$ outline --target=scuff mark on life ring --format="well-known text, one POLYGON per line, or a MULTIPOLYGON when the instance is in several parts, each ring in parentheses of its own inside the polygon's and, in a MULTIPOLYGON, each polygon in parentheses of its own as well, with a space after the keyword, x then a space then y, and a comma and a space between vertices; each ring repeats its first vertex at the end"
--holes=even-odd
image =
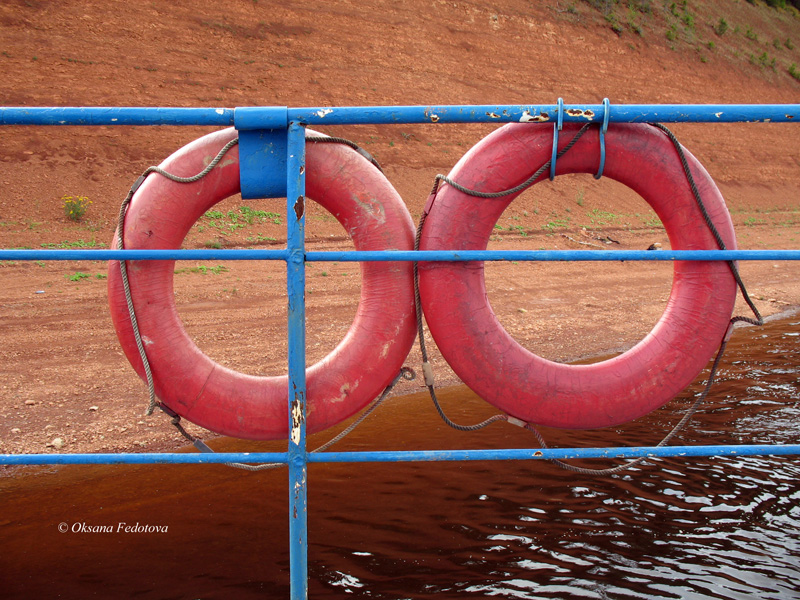
POLYGON ((352 199, 356 204, 362 208, 367 215, 375 220, 378 224, 382 224, 386 222, 386 215, 384 206, 379 199, 372 197, 362 200, 357 194, 353 194, 352 199))

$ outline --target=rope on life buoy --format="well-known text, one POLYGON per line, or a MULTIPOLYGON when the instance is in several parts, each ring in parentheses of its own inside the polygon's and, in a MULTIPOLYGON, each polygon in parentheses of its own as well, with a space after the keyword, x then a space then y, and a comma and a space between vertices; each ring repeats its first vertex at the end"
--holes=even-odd
MULTIPOLYGON (((755 315, 755 319, 739 316, 734 317, 729 320, 712 365, 707 382, 702 392, 681 419, 659 443, 658 447, 665 445, 686 426, 707 396, 713 384, 716 372, 735 323, 742 321, 757 325, 763 325, 763 319, 748 294, 734 261, 726 261, 731 273, 746 302, 755 315)), ((532 423, 506 414, 498 414, 475 426, 460 426, 447 417, 436 398, 432 370, 427 358, 422 325, 422 307, 420 298, 418 264, 414 263, 415 305, 417 316, 418 337, 423 358, 423 370, 426 375, 426 384, 439 415, 449 426, 465 431, 482 428, 491 423, 504 420, 532 431, 543 448, 547 448, 546 442, 532 423)), ((534 184, 553 163, 552 157, 521 184, 499 192, 485 192, 461 185, 451 177, 437 175, 417 229, 414 249, 419 249, 425 222, 434 204, 440 183, 444 182, 461 193, 474 197, 487 198, 500 198, 517 194, 534 184)), ((708 228, 720 249, 726 249, 725 243, 707 209, 696 184, 689 163, 677 138, 663 125, 652 124, 664 132, 673 144, 678 155, 686 178, 698 207, 708 228)), ((551 460, 563 468, 584 474, 597 475, 609 475, 634 467, 647 459, 643 457, 624 462, 618 466, 606 469, 584 469, 559 460, 551 460)), ((559 159, 572 147, 587 130, 586 124, 557 155, 559 159)), ((603 144, 601 162, 605 163, 605 144, 603 144)), ((606 127, 602 127, 601 135, 606 134, 606 127)))
MULTIPOLYGON (((252 439, 277 439, 288 434, 288 377, 252 377, 220 366, 201 352, 187 335, 176 312, 172 290, 173 261, 133 261, 118 268, 111 262, 109 266, 109 298, 113 322, 126 356, 151 390, 150 412, 157 396, 168 411, 218 433, 252 439)), ((309 433, 328 428, 362 409, 390 385, 397 376, 414 340, 412 268, 406 263, 365 263, 362 267, 362 294, 352 327, 334 351, 307 371, 307 426, 309 433)), ((204 136, 170 156, 160 167, 148 169, 134 185, 120 211, 119 228, 114 241, 118 248, 177 248, 195 221, 213 205, 239 191, 236 133, 231 129, 204 136), (200 169, 208 162, 208 166, 192 177, 173 176, 175 172, 200 169), (146 178, 155 171, 165 178, 146 178), (173 181, 188 185, 175 187, 173 181)), ((339 144, 314 144, 307 149, 307 195, 333 213, 351 236, 358 250, 411 249, 413 245, 413 224, 404 203, 384 175, 361 154, 339 144)))
MULTIPOLYGON (((387 386, 378 398, 374 400, 360 416, 341 432, 329 441, 310 451, 310 453, 318 453, 326 450, 346 437, 370 416, 376 409, 380 407, 396 385, 402 379, 410 381, 416 379, 416 374, 411 368, 404 366, 392 381, 387 386)), ((163 405, 159 407, 172 418, 171 422, 183 437, 193 444, 201 453, 215 453, 212 449, 199 438, 189 433, 181 424, 181 417, 163 405)), ((268 470, 284 466, 284 463, 265 463, 253 464, 233 462, 221 463, 226 466, 251 471, 268 470)))
MULTIPOLYGON (((134 183, 122 203, 119 211, 117 223, 117 249, 124 249, 124 230, 125 216, 133 196, 150 173, 157 173, 172 181, 180 183, 191 183, 199 180, 206 176, 219 162, 230 149, 239 142, 238 137, 233 139, 225 145, 205 168, 194 176, 186 177, 181 177, 168 172, 156 166, 148 167, 134 183)), ((138 352, 146 375, 146 382, 148 387, 149 403, 144 415, 151 416, 158 403, 156 397, 151 369, 140 333, 133 303, 127 271, 126 260, 121 260, 119 265, 126 303, 138 352)))

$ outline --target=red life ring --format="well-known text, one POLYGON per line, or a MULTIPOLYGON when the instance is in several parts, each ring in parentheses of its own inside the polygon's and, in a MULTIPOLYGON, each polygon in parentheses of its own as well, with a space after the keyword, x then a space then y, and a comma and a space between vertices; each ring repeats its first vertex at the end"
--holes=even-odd
MULTIPOLYGON (((223 435, 262 440, 288 437, 288 376, 264 377, 246 375, 221 366, 204 354, 186 333, 176 310, 173 289, 174 261, 130 261, 128 272, 137 319, 153 374, 156 393, 165 405, 190 421, 223 435)), ((413 343, 415 332, 412 265, 408 263, 371 262, 362 264, 362 292, 355 319, 345 338, 328 356, 307 370, 307 432, 320 431, 347 418, 378 396, 399 371, 413 343)), ((332 213, 350 234, 357 250, 413 249, 414 225, 403 201, 385 177, 360 154, 341 144, 308 144, 306 194, 332 213)), ((208 175, 192 184, 176 183, 156 174, 148 177, 133 197, 125 219, 124 244, 127 249, 177 249, 194 223, 216 203, 239 192, 239 153, 236 145, 208 175)), ((225 144, 238 134, 229 129, 206 135, 176 152, 160 166, 168 172, 184 176, 200 172, 225 144)), ((125 354, 140 377, 145 378, 143 366, 136 347, 117 262, 111 262, 108 285, 111 316, 125 354)))
MULTIPOLYGON (((482 262, 419 262, 420 294, 426 320, 441 353, 459 377, 482 398, 518 419, 546 426, 576 429, 588 429, 618 425, 657 409, 683 390, 702 370, 720 344, 734 307, 736 286, 726 262, 675 261, 673 286, 666 309, 653 330, 633 348, 615 358, 590 365, 567 365, 545 360, 522 347, 501 326, 487 300, 482 262)), ((698 208, 673 145, 662 131, 644 124, 612 125, 605 136, 606 156, 604 175, 631 187, 651 205, 663 223, 674 250, 718 249, 698 208)), ((493 132, 473 148, 456 165, 449 176, 464 187, 486 192, 497 192, 519 185, 551 157, 552 125, 510 124, 493 132)), ((516 195, 482 201, 443 184, 433 203, 420 240, 420 250, 484 250, 496 221, 516 195)), ((728 248, 736 248, 732 222, 720 192, 698 161, 687 152, 690 168, 711 218, 728 248)), ((557 163, 557 174, 596 172, 599 161, 599 130, 593 127, 557 163)), ((565 146, 579 127, 565 124, 559 147, 565 146)))

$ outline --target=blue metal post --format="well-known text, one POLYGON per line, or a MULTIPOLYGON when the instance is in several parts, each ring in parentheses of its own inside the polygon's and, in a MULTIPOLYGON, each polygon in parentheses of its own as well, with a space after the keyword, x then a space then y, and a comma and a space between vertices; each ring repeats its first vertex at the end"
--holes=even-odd
POLYGON ((287 272, 288 322, 289 425, 290 431, 288 446, 289 490, 290 577, 292 600, 307 599, 307 470, 305 417, 306 408, 305 303, 305 255, 304 232, 305 184, 305 127, 297 122, 290 122, 288 130, 287 169, 287 247, 288 251, 287 272))

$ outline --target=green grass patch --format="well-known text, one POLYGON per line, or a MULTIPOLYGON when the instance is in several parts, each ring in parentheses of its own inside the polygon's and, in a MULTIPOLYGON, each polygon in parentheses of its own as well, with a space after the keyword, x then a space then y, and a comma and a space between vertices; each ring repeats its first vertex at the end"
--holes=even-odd
POLYGON ((72 249, 95 248, 106 248, 105 244, 100 243, 93 239, 90 241, 86 241, 82 239, 71 241, 66 240, 59 243, 44 243, 40 244, 41 247, 47 249, 72 249))
POLYGON ((82 280, 91 278, 93 275, 78 271, 73 274, 65 274, 65 278, 73 282, 77 282, 82 280))
POLYGON ((210 273, 214 275, 218 275, 223 273, 227 273, 229 269, 222 265, 218 265, 210 267, 203 265, 198 265, 193 267, 188 267, 174 270, 174 274, 178 274, 199 273, 204 275, 210 273))
POLYGON ((278 213, 253 209, 248 206, 241 206, 238 211, 234 210, 226 212, 212 210, 206 212, 198 223, 197 227, 202 231, 207 227, 229 232, 234 232, 254 224, 267 222, 268 221, 277 224, 282 224, 282 215, 278 213))
POLYGON ((571 225, 569 224, 570 219, 571 218, 567 217, 563 219, 555 219, 550 221, 542 226, 542 228, 548 231, 553 231, 557 229, 567 228, 571 225))
POLYGON ((587 213, 591 221, 592 225, 614 225, 619 223, 620 217, 616 214, 598 209, 593 209, 587 213))

